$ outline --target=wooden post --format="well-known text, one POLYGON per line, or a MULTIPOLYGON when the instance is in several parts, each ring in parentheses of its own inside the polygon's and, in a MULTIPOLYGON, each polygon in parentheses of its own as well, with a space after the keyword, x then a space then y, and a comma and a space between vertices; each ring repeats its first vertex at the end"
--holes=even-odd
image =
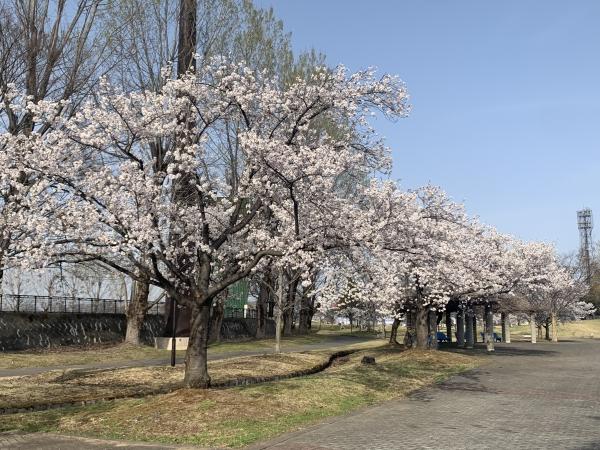
POLYGON ((446 315, 446 332, 448 339, 448 343, 452 343, 452 321, 451 314, 450 312, 446 310, 445 317, 446 315))
POLYGON ((464 311, 462 308, 459 308, 456 314, 456 323, 457 335, 456 337, 458 346, 461 347, 465 345, 465 338, 464 334, 465 330, 464 311))
POLYGON ((493 315, 492 304, 486 303, 484 311, 484 331, 486 346, 488 352, 495 352, 494 346, 493 325, 493 315))
POLYGON ((535 317, 533 313, 531 313, 530 316, 530 321, 531 339, 531 343, 533 343, 533 344, 537 343, 537 330, 535 322, 535 317))
POLYGON ((466 348, 470 349, 474 348, 474 315, 472 309, 467 309, 466 314, 466 348))
POLYGON ((502 341, 506 343, 510 343, 510 317, 509 313, 506 313, 502 312, 501 314, 502 332, 502 341))

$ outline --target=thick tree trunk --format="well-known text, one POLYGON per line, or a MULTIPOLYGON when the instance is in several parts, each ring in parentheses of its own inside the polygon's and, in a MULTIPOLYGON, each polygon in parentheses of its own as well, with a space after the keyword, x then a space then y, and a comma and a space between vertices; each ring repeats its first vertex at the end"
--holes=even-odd
POLYGON ((292 328, 294 311, 295 302, 298 283, 298 279, 290 283, 288 288, 287 297, 285 301, 283 316, 283 336, 291 336, 292 332, 292 328))
POLYGON ((408 311, 405 316, 406 320, 406 332, 403 340, 404 344, 407 348, 411 348, 416 347, 416 313, 413 311, 408 311))
POLYGON ((141 345, 141 333, 148 306, 149 286, 150 284, 138 281, 134 281, 132 289, 133 291, 126 313, 127 323, 126 328, 125 343, 138 346, 141 345))
POLYGON ((394 320, 392 324, 389 342, 391 344, 397 345, 398 344, 397 339, 397 334, 398 328, 400 324, 400 320, 398 318, 394 318, 394 320))
POLYGON ((510 337, 510 314, 508 313, 503 313, 505 312, 501 313, 502 335, 502 341, 506 343, 510 343, 511 342, 510 337))
POLYGON ((255 336, 257 339, 261 339, 265 337, 266 333, 267 310, 271 296, 270 293, 270 285, 271 279, 270 274, 265 274, 260 284, 256 307, 257 314, 256 321, 256 332, 255 336))
POLYGON ((475 318, 472 310, 467 308, 466 315, 466 329, 465 327, 466 334, 465 338, 466 342, 465 344, 466 348, 470 349, 474 348, 474 342, 475 344, 474 335, 474 326, 475 318))
POLYGON ((428 308, 422 305, 417 305, 415 325, 416 343, 416 347, 422 349, 428 349, 429 329, 429 313, 428 308))
POLYGON ((473 339, 474 343, 477 343, 478 341, 477 330, 477 316, 475 310, 473 312, 472 326, 473 328, 473 339))
POLYGON ((456 315, 456 329, 457 327, 456 335, 457 344, 460 348, 465 345, 465 341, 464 334, 465 330, 464 317, 464 310, 459 308, 456 315))
POLYGON ((552 335, 552 341, 554 342, 558 342, 558 327, 556 314, 553 311, 551 314, 552 335))
POLYGON ((492 306, 486 303, 484 311, 485 340, 488 353, 489 352, 494 352, 495 350, 494 346, 493 325, 493 313, 492 306))
POLYGON ((531 314, 530 317, 530 323, 531 339, 531 343, 537 343, 537 330, 535 320, 535 318, 533 314, 531 314))
POLYGON ((312 316, 311 311, 311 300, 308 296, 303 293, 300 300, 300 305, 298 325, 298 334, 308 334, 310 327, 310 321, 312 316))
POLYGON ((284 293, 283 288, 283 270, 280 270, 280 273, 278 277, 277 305, 276 314, 276 319, 275 342, 275 353, 280 353, 281 349, 282 320, 283 316, 283 305, 284 301, 283 297, 284 293))
POLYGON ((208 304, 202 305, 198 305, 194 304, 192 308, 192 320, 188 346, 185 358, 185 365, 184 386, 191 388, 200 388, 204 389, 210 387, 210 378, 207 367, 207 354, 208 338, 210 322, 210 308, 208 304))
POLYGON ((216 298, 212 307, 211 312, 211 318, 209 330, 209 343, 213 343, 220 342, 221 336, 221 330, 224 317, 225 307, 225 302, 227 298, 227 294, 228 290, 224 289, 216 298))
POLYGON ((437 316, 436 311, 430 310, 428 314, 428 323, 429 331, 428 344, 428 348, 433 349, 438 349, 437 330, 437 316))
POLYGON ((545 340, 549 341, 551 339, 550 336, 550 319, 546 319, 546 321, 544 325, 545 340))
POLYGON ((448 340, 448 343, 451 343, 453 341, 452 336, 452 322, 451 313, 447 311, 446 310, 445 316, 446 328, 446 332, 448 340))

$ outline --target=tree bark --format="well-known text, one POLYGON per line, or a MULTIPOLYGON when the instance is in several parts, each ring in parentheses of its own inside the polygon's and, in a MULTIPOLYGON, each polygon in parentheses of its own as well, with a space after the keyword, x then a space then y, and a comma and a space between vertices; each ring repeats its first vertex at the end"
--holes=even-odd
POLYGON ((404 344, 407 348, 411 348, 416 347, 416 313, 413 311, 409 311, 405 314, 406 322, 406 332, 403 340, 404 344))
POLYGON ((256 306, 257 313, 256 322, 256 332, 255 337, 260 340, 266 336, 267 310, 271 296, 270 290, 272 287, 270 273, 265 273, 262 277, 259 287, 259 291, 256 306))
POLYGON ((445 316, 446 328, 446 332, 448 340, 448 343, 452 343, 452 322, 451 313, 447 311, 446 310, 445 316))
POLYGON ((502 333, 502 341, 506 343, 510 343, 511 342, 510 337, 510 314, 508 313, 503 313, 505 312, 501 313, 502 333))
POLYGON ((300 305, 298 325, 298 334, 308 334, 310 327, 310 321, 312 317, 311 310, 311 300, 304 292, 300 300, 300 305))
POLYGON ((552 311, 551 315, 552 335, 552 341, 554 342, 558 342, 558 327, 556 313, 552 311))
POLYGON ((284 301, 283 296, 283 285, 284 279, 283 275, 283 271, 281 268, 278 278, 278 287, 277 300, 276 319, 275 342, 275 353, 280 353, 281 349, 281 344, 282 324, 282 310, 284 301))
POLYGON ((457 344, 460 348, 465 345, 465 338, 464 334, 465 330, 464 317, 464 309, 459 308, 456 315, 456 329, 457 327, 456 335, 457 344))
POLYGON ((473 342, 476 343, 478 342, 477 329, 477 318, 475 310, 473 310, 472 326, 473 330, 473 342))
POLYGON ((546 321, 544 325, 545 339, 546 340, 548 341, 551 340, 550 335, 550 319, 546 319, 546 321))
POLYGON ((209 332, 209 343, 213 343, 220 342, 221 336, 221 330, 224 317, 225 302, 227 298, 228 293, 228 289, 226 289, 218 294, 215 300, 211 310, 211 318, 209 332))
POLYGON ((428 308, 422 305, 418 304, 417 307, 415 325, 416 343, 416 347, 420 349, 428 349, 429 327, 429 313, 428 308))
POLYGON ((429 309, 428 316, 428 327, 429 331, 428 344, 429 349, 438 349, 437 330, 437 315, 435 311, 429 309))
POLYGON ((530 316, 530 321, 531 339, 531 343, 537 343, 537 332, 535 320, 535 316, 532 314, 530 316))
POLYGON ((494 346, 493 325, 493 312, 491 304, 486 304, 484 310, 485 322, 485 335, 486 347, 488 352, 494 352, 495 350, 494 346))
POLYGON ((474 342, 475 344, 474 335, 474 324, 475 318, 472 310, 467 308, 466 315, 466 334, 465 338, 466 342, 465 344, 466 348, 470 349, 474 348, 474 342))
POLYGON ((131 299, 127 308, 126 315, 127 323, 126 328, 125 343, 138 346, 141 345, 141 332, 148 307, 149 285, 150 284, 139 281, 134 281, 133 283, 131 299))
POLYGON ((292 336, 292 329, 294 310, 297 288, 298 284, 298 280, 296 279, 289 284, 288 288, 287 297, 285 301, 284 309, 283 314, 283 336, 292 336))
POLYGON ((389 342, 391 344, 398 345, 397 338, 397 334, 398 328, 400 324, 400 320, 398 318, 394 318, 394 320, 392 324, 389 342))
POLYGON ((206 303, 202 305, 194 304, 191 309, 192 319, 191 327, 188 346, 185 358, 185 366, 184 385, 189 388, 200 388, 205 389, 210 387, 210 377, 208 373, 207 362, 207 350, 210 321, 210 305, 206 303))

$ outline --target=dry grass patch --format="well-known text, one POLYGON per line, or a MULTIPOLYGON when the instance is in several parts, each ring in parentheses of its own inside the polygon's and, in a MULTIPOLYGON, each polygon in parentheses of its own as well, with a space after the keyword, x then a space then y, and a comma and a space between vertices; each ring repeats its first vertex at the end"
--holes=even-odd
MULTIPOLYGON (((39 405, 52 405, 94 400, 119 398, 146 395, 159 392, 164 392, 178 388, 183 378, 183 366, 174 367, 152 367, 90 370, 74 369, 47 372, 40 375, 0 378, 0 408, 27 408, 39 405)), ((322 352, 295 353, 235 358, 209 362, 209 371, 214 383, 221 383, 245 377, 266 377, 286 375, 296 371, 309 369, 328 361, 330 353, 322 352)))
POLYGON ((414 390, 475 366, 478 360, 470 356, 445 352, 400 351, 386 348, 359 352, 319 374, 276 382, 236 388, 209 390, 180 390, 172 393, 139 399, 120 400, 83 407, 4 416, 0 431, 17 429, 24 431, 51 431, 120 439, 194 444, 207 446, 238 447, 292 430, 326 417, 345 413, 359 407, 405 395, 414 390), (378 361, 375 366, 361 366, 360 361, 365 354, 374 355, 378 361))
MULTIPOLYGON (((109 363, 128 362, 134 360, 154 359, 163 358, 167 361, 171 352, 167 350, 158 350, 149 346, 134 346, 121 344, 112 346, 70 347, 56 348, 38 351, 5 352, 0 354, 0 369, 12 369, 30 367, 48 367, 91 364, 98 363, 109 363)), ((182 356, 184 352, 177 352, 182 356)))
MULTIPOLYGON (((6 352, 0 354, 0 369, 12 369, 30 367, 52 367, 82 365, 88 365, 96 363, 112 363, 116 365, 137 360, 164 359, 166 364, 170 357, 170 350, 159 350, 149 346, 134 346, 121 344, 119 345, 100 345, 83 348, 79 347, 66 347, 36 351, 6 352)), ((252 352, 271 351, 274 347, 274 339, 264 339, 239 342, 226 342, 214 344, 209 347, 209 353, 218 353, 222 354, 242 352, 252 352)), ((308 335, 287 337, 282 339, 282 347, 283 351, 292 350, 300 346, 333 343, 340 335, 314 332, 308 335)), ((366 339, 374 337, 366 335, 354 335, 366 339)), ((372 339, 377 345, 381 345, 382 341, 372 339)), ((178 356, 184 356, 185 351, 178 351, 178 356)))
MULTIPOLYGON (((591 338, 600 339, 600 319, 596 319, 592 320, 585 320, 562 323, 558 323, 558 335, 559 339, 584 339, 591 338)), ((517 337, 521 335, 530 335, 531 333, 530 324, 512 327, 511 328, 511 334, 517 337)))

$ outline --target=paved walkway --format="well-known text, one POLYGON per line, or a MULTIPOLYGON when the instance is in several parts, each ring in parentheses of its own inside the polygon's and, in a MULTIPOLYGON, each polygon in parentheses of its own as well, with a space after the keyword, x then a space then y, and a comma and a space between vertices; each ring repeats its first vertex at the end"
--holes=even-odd
MULTIPOLYGON (((11 369, 0 369, 0 377, 8 377, 34 375, 54 370, 77 369, 91 370, 96 369, 141 367, 170 365, 170 357, 164 358, 159 358, 139 360, 119 361, 104 362, 100 361, 92 364, 68 365, 39 367, 31 367, 11 369)), ((373 338, 357 336, 337 336, 319 343, 288 346, 284 343, 282 349, 283 352, 299 352, 332 348, 342 346, 355 344, 371 340, 373 338)), ((264 349, 253 351, 244 351, 214 352, 209 349, 208 360, 219 360, 238 357, 249 356, 254 356, 274 353, 274 349, 264 349)), ((180 357, 175 361, 179 364, 183 363, 184 357, 180 357)))
POLYGON ((490 363, 463 376, 457 376, 440 385, 419 391, 406 399, 388 402, 299 432, 286 435, 272 441, 250 447, 256 449, 318 450, 322 449, 529 449, 600 449, 600 340, 576 342, 498 345, 496 354, 490 357, 490 363))
MULTIPOLYGON (((408 398, 392 401, 345 416, 253 446, 252 450, 267 449, 308 450, 331 449, 498 449, 600 449, 600 340, 575 342, 498 345, 496 354, 488 357, 490 361, 481 368, 453 378, 442 384, 417 392, 408 398)), ((179 447, 78 439, 46 434, 16 435, 0 435, 0 448, 28 450, 34 449, 123 448, 167 449, 179 447)))

